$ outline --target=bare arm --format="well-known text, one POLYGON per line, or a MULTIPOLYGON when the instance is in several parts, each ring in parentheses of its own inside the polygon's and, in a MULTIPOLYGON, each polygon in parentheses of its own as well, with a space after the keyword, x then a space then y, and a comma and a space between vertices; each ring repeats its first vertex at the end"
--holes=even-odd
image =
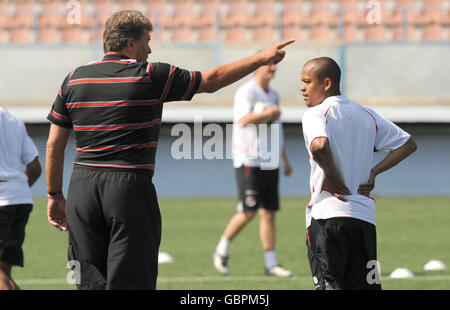
POLYGON ((262 122, 264 120, 268 118, 275 120, 279 118, 281 113, 279 108, 277 106, 273 106, 271 107, 266 109, 258 113, 249 113, 244 116, 237 121, 238 124, 244 127, 250 124, 258 124, 262 122))
POLYGON ((339 199, 343 201, 347 201, 343 195, 351 195, 350 191, 349 191, 337 169, 333 160, 333 157, 329 143, 328 138, 324 137, 320 137, 313 140, 311 144, 310 149, 314 159, 323 170, 325 175, 325 181, 324 179, 323 189, 328 191, 334 196, 339 199))
POLYGON ((40 176, 42 172, 42 169, 38 157, 36 157, 33 161, 28 164, 25 172, 28 178, 28 184, 30 188, 37 180, 40 176))
POLYGON ((63 169, 64 163, 64 157, 65 149, 68 139, 71 130, 52 124, 51 124, 49 136, 47 143, 46 150, 46 170, 47 192, 56 192, 62 190, 63 169))
POLYGON ((70 130, 53 124, 51 124, 49 136, 47 143, 46 164, 46 170, 47 192, 61 192, 60 194, 53 196, 48 195, 48 199, 47 214, 49 223, 58 229, 64 231, 68 230, 67 229, 65 218, 65 199, 62 193, 64 157, 64 153, 70 132, 70 130))
POLYGON ((287 40, 269 47, 254 55, 244 58, 232 63, 219 66, 207 71, 202 72, 202 79, 199 87, 196 93, 212 93, 239 80, 251 73, 261 66, 273 63, 278 63, 284 58, 285 54, 284 47, 294 42, 296 40, 287 40))
POLYGON ((368 183, 361 184, 358 189, 358 193, 368 196, 375 186, 375 179, 377 175, 385 171, 390 169, 406 158, 416 150, 417 146, 415 142, 411 136, 410 139, 403 145, 397 149, 391 152, 374 167, 371 170, 371 171, 368 183))
POLYGON ((286 152, 284 147, 283 146, 282 155, 282 160, 284 167, 284 173, 286 176, 290 176, 291 175, 293 170, 288 160, 286 152))

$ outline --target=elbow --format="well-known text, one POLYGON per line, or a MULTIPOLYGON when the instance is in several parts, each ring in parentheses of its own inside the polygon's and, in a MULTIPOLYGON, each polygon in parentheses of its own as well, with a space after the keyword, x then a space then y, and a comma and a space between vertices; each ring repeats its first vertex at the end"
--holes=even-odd
POLYGON ((31 163, 27 165, 26 173, 31 183, 30 185, 32 184, 41 176, 42 172, 42 167, 39 161, 38 157, 36 157, 31 163))
POLYGON ((217 73, 213 71, 209 71, 207 72, 202 72, 202 79, 198 90, 197 93, 213 93, 217 91, 221 88, 216 81, 218 80, 217 75, 217 73))
POLYGON ((324 137, 320 137, 313 140, 310 146, 311 153, 316 161, 320 161, 320 159, 325 157, 326 153, 327 153, 328 139, 324 137))
POLYGON ((411 137, 408 142, 409 142, 410 146, 410 152, 412 153, 416 151, 417 149, 417 145, 414 139, 411 137))
POLYGON ((46 146, 46 152, 47 156, 52 155, 54 155, 60 153, 64 153, 65 145, 65 144, 52 140, 48 140, 46 146))
POLYGON ((33 174, 36 178, 36 179, 40 177, 42 173, 42 167, 39 162, 38 164, 34 171, 33 170, 33 174))
POLYGON ((36 180, 40 177, 42 173, 42 169, 40 165, 39 166, 34 168, 29 171, 30 175, 30 178, 36 180))

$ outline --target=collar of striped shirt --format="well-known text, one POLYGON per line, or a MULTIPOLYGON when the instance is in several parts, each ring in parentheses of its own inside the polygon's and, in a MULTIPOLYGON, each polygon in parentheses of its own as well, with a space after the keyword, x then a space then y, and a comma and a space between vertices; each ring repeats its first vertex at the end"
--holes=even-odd
POLYGON ((122 59, 133 60, 128 56, 120 54, 108 54, 103 57, 103 60, 120 60, 122 59))

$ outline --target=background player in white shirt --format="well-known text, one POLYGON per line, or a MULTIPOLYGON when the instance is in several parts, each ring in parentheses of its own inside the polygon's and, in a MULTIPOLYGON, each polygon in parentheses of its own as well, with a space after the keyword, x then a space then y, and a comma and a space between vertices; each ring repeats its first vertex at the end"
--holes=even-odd
POLYGON ((342 95, 339 88, 340 70, 336 62, 330 58, 324 57, 310 60, 304 65, 301 75, 302 84, 301 89, 306 104, 309 108, 305 113, 302 120, 303 133, 311 167, 310 183, 311 191, 311 200, 306 210, 307 241, 308 255, 314 282, 317 289, 381 289, 381 283, 366 280, 370 270, 367 266, 370 261, 376 261, 375 201, 369 195, 375 184, 375 179, 378 174, 391 168, 410 155, 417 147, 411 136, 394 124, 378 115, 374 110, 364 107, 342 95), (372 168, 373 151, 384 151, 389 152, 387 156, 372 168))
POLYGON ((280 120, 279 95, 268 85, 276 73, 276 64, 261 66, 255 73, 254 79, 249 81, 239 88, 235 95, 234 110, 234 122, 232 143, 233 147, 233 163, 236 173, 239 195, 238 211, 230 220, 214 252, 214 266, 221 274, 228 274, 227 262, 230 243, 243 227, 251 221, 259 209, 260 221, 260 237, 264 251, 266 274, 284 277, 292 275, 291 271, 285 269, 278 264, 275 248, 275 214, 279 207, 278 180, 280 155, 285 168, 284 172, 287 177, 292 173, 292 169, 287 158, 283 145, 283 134, 282 125, 280 120), (263 111, 255 111, 255 105, 267 105, 263 111), (269 123, 266 133, 258 124, 269 123), (267 157, 262 154, 263 150, 268 150, 267 157))
POLYGON ((26 128, 22 122, 7 112, 4 108, 0 107, 0 289, 18 289, 17 284, 13 280, 11 276, 12 265, 23 266, 23 255, 22 246, 25 235, 25 228, 33 203, 30 187, 34 184, 41 174, 41 166, 39 162, 37 148, 26 132, 26 128))

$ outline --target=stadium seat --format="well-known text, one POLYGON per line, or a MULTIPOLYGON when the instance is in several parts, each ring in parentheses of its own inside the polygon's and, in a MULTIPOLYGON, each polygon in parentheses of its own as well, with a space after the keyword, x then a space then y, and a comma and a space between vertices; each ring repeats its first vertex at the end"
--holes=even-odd
POLYGON ((122 0, 120 1, 119 2, 121 11, 122 10, 136 10, 141 11, 142 7, 140 6, 142 5, 141 1, 137 0, 122 0))
POLYGON ((208 27, 211 26, 216 25, 219 19, 220 5, 220 0, 204 0, 200 2, 200 8, 198 14, 195 18, 193 26, 200 28, 208 27))
POLYGON ((342 36, 340 39, 346 42, 352 42, 357 41, 359 40, 358 31, 358 26, 355 24, 351 24, 349 23, 345 25, 344 26, 342 30, 342 36))
POLYGON ((393 30, 393 34, 392 39, 398 41, 406 40, 411 41, 415 40, 415 33, 414 26, 410 24, 411 25, 405 25, 406 27, 402 25, 395 26, 393 30))
POLYGON ((162 15, 161 24, 162 28, 168 28, 187 27, 192 25, 194 18, 194 13, 193 2, 190 0, 176 0, 173 7, 173 10, 162 15))
POLYGON ((66 3, 61 1, 45 0, 40 0, 40 13, 45 12, 43 11, 59 12, 66 9, 66 3))
POLYGON ((10 43, 21 44, 28 44, 33 43, 33 38, 31 29, 27 27, 23 26, 18 26, 20 27, 15 27, 10 29, 9 36, 9 41, 10 43))
POLYGON ((61 37, 61 41, 64 43, 73 43, 77 44, 81 43, 85 43, 89 42, 85 35, 83 27, 79 25, 73 24, 75 25, 66 25, 66 26, 62 28, 61 37))
POLYGON ((283 2, 282 0, 281 22, 282 26, 297 25, 301 25, 301 23, 305 15, 303 11, 302 2, 301 0, 284 0, 283 2))
POLYGON ((22 26, 30 28, 34 26, 34 11, 31 9, 26 9, 26 7, 22 8, 17 8, 16 6, 16 8, 9 19, 9 23, 11 23, 12 27, 17 26, 22 26))
POLYGON ((107 19, 112 15, 115 10, 114 4, 113 1, 109 0, 98 0, 95 4, 94 12, 98 25, 103 25, 105 24, 107 19))
POLYGON ((172 29, 172 31, 170 37, 170 41, 173 42, 191 42, 192 40, 192 31, 190 27, 179 27, 172 29))
POLYGON ((215 42, 219 39, 218 34, 218 33, 215 26, 206 26, 208 27, 203 27, 198 29, 198 41, 203 42, 215 42))
POLYGON ((363 1, 363 11, 358 14, 358 20, 357 24, 362 27, 372 24, 377 24, 378 21, 374 19, 377 18, 377 11, 379 8, 380 16, 380 21, 379 19, 380 24, 387 24, 390 14, 388 7, 388 0, 378 0, 374 1, 372 0, 370 1, 363 1))
POLYGON ((22 11, 33 11, 34 7, 34 0, 15 0, 13 1, 8 1, 11 3, 15 4, 15 10, 22 11))
POLYGON ((443 12, 442 16, 441 17, 441 24, 444 26, 450 26, 450 11, 446 11, 448 12, 443 12))
POLYGON ((155 23, 158 18, 159 21, 159 17, 163 15, 166 9, 166 1, 160 0, 147 0, 143 2, 143 9, 146 15, 150 18, 151 18, 152 23, 155 23))
POLYGON ((59 43, 59 32, 57 27, 51 26, 46 26, 44 27, 40 27, 37 38, 37 41, 40 43, 50 44, 59 43))
POLYGON ((443 40, 443 31, 442 27, 439 23, 435 22, 436 23, 429 24, 425 26, 422 32, 422 37, 421 35, 422 40, 429 41, 439 41, 443 40))
POLYGON ((244 27, 240 26, 234 26, 236 27, 231 27, 226 29, 225 34, 225 38, 223 39, 227 42, 232 43, 245 42, 246 40, 246 32, 244 27))
POLYGON ((62 25, 65 21, 65 15, 62 13, 56 10, 42 10, 39 15, 38 20, 39 26, 40 28, 45 27, 58 27, 62 25))
POLYGON ((8 6, 6 2, 4 2, 0 1, 0 29, 4 29, 7 28, 8 24, 8 18, 9 20, 8 13, 8 9, 7 11, 8 6))
POLYGON ((288 25, 283 27, 281 32, 282 40, 287 40, 291 39, 300 40, 302 39, 302 29, 300 26, 296 25, 288 25))
POLYGON ((358 0, 343 0, 339 1, 339 18, 342 18, 342 22, 345 24, 357 24, 360 17, 359 9, 358 0))
POLYGON ((419 13, 415 19, 414 18, 414 23, 417 25, 424 25, 429 24, 435 22, 440 22, 442 18, 444 10, 441 0, 424 0, 421 8, 419 13))
POLYGON ((250 18, 249 9, 247 1, 239 0, 231 0, 228 3, 227 11, 221 18, 220 22, 222 27, 226 28, 238 26, 246 26, 248 23, 250 18))
POLYGON ((108 13, 112 13, 114 10, 114 1, 112 0, 96 0, 95 3, 94 8, 95 6, 95 11, 100 12, 108 13))
POLYGON ((269 26, 273 27, 276 25, 277 19, 275 8, 275 4, 274 0, 256 0, 255 3, 255 9, 251 17, 251 25, 255 27, 264 26, 269 26))
POLYGON ((268 25, 264 25, 266 26, 255 27, 253 28, 252 41, 253 42, 274 42, 276 39, 276 33, 273 27, 268 25))
POLYGON ((394 7, 391 12, 386 12, 383 16, 383 24, 391 25, 395 26, 396 25, 400 25, 403 23, 412 23, 415 19, 416 14, 415 9, 415 0, 396 0, 394 7))
POLYGON ((364 36, 364 40, 371 41, 382 41, 387 40, 387 36, 385 26, 383 25, 379 25, 373 24, 375 25, 370 25, 365 27, 364 36))
POLYGON ((317 25, 319 26, 312 27, 309 33, 308 39, 311 40, 315 41, 319 41, 326 42, 331 40, 331 33, 329 27, 326 25, 317 25))
POLYGON ((336 11, 332 10, 330 0, 316 0, 311 2, 311 7, 305 18, 303 20, 301 24, 308 27, 322 24, 327 25, 333 26, 337 26, 338 22, 338 14, 336 11))

